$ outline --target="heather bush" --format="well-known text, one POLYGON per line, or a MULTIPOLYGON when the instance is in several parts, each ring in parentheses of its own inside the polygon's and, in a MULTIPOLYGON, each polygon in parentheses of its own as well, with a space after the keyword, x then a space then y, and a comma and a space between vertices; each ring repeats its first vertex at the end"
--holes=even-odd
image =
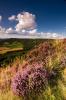
POLYGON ((37 66, 33 68, 29 68, 29 67, 19 72, 14 76, 16 77, 13 77, 12 82, 12 87, 11 85, 13 92, 17 95, 22 96, 26 98, 31 96, 32 94, 35 95, 42 93, 42 91, 46 89, 47 85, 47 75, 46 70, 42 67, 37 66))
POLYGON ((38 94, 42 92, 42 90, 45 90, 47 85, 47 79, 46 75, 47 77, 46 73, 47 74, 45 69, 41 68, 38 68, 32 73, 31 74, 29 77, 29 85, 30 91, 34 91, 37 95, 38 92, 38 94))
MULTIPOLYGON (((65 64, 64 60, 61 59, 60 62, 56 62, 50 71, 47 66, 47 68, 45 67, 43 67, 42 63, 34 63, 33 61, 32 65, 28 64, 27 63, 26 67, 24 67, 21 71, 17 72, 15 76, 13 77, 12 81, 12 85, 11 85, 13 92, 17 95, 22 96, 26 98, 31 98, 29 97, 33 98, 38 95, 42 94, 47 88, 49 85, 52 90, 55 86, 59 85, 58 84, 58 80, 59 80, 61 79, 62 81, 62 73, 63 71, 65 67, 64 68, 65 64)), ((31 100, 33 99, 28 99, 31 100)), ((64 57, 63 59, 65 59, 64 57)))
POLYGON ((48 42, 40 44, 37 48, 36 48, 31 51, 30 51, 26 57, 25 61, 29 62, 23 66, 22 65, 22 69, 16 73, 17 74, 13 77, 11 86, 14 93, 17 95, 27 98, 26 100, 40 100, 39 98, 37 99, 38 98, 36 97, 41 95, 42 100, 48 100, 48 97, 51 100, 56 100, 58 97, 58 100, 63 100, 63 95, 62 97, 61 93, 62 95, 61 90, 58 86, 58 81, 61 80, 62 82, 63 75, 62 75, 66 65, 66 56, 65 56, 60 53, 61 51, 61 46, 59 50, 59 47, 56 47, 54 46, 50 43, 46 43, 48 42), (49 88, 50 86, 51 92, 50 96, 47 92, 47 95, 45 95, 45 92, 48 86, 49 88), (43 98, 42 96, 43 94, 43 98))
POLYGON ((25 59, 26 57, 26 61, 27 61, 31 64, 34 62, 41 62, 39 61, 43 62, 44 66, 46 66, 46 65, 49 61, 48 60, 50 59, 47 59, 48 57, 49 56, 53 58, 54 58, 54 57, 56 53, 56 49, 51 43, 45 42, 41 44, 34 49, 29 52, 26 56, 25 59))
POLYGON ((26 72, 18 72, 15 76, 12 81, 12 88, 14 93, 20 96, 24 96, 28 95, 29 89, 29 84, 28 73, 26 72))

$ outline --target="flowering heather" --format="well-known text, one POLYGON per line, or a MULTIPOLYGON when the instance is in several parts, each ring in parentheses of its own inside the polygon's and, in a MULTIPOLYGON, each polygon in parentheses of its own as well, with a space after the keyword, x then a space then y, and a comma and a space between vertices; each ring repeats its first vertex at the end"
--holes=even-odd
POLYGON ((28 73, 24 71, 21 73, 22 72, 18 72, 15 76, 12 81, 12 88, 14 93, 20 96, 22 96, 27 95, 29 91, 28 92, 29 87, 29 83, 28 79, 29 81, 28 77, 28 73))
POLYGON ((25 60, 29 62, 29 64, 32 64, 33 62, 40 62, 40 61, 43 62, 43 65, 46 66, 46 63, 50 62, 48 61, 49 59, 47 59, 49 55, 50 57, 52 57, 53 60, 56 55, 56 48, 51 43, 45 42, 40 44, 41 44, 29 52, 26 56, 26 57, 25 57, 26 59, 25 60), (47 60, 46 60, 47 59, 47 60))
POLYGON ((36 69, 34 73, 31 74, 29 80, 31 81, 29 83, 30 91, 32 91, 37 94, 37 93, 41 93, 43 89, 44 90, 46 88, 47 84, 46 71, 45 69, 39 68, 37 69, 36 69))
POLYGON ((47 77, 46 72, 46 70, 42 67, 37 66, 33 68, 30 68, 28 67, 24 69, 16 74, 12 81, 12 88, 14 93, 20 96, 24 96, 25 97, 32 93, 33 92, 37 94, 37 93, 41 93, 41 91, 45 89, 47 84, 47 80, 46 75, 47 77))

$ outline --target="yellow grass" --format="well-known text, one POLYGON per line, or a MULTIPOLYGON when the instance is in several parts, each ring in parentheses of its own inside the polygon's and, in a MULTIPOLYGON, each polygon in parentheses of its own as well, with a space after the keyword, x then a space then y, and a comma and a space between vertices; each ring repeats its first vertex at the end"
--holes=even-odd
POLYGON ((0 47, 0 54, 3 54, 8 52, 15 51, 23 50, 23 48, 12 48, 12 49, 4 47, 0 47))

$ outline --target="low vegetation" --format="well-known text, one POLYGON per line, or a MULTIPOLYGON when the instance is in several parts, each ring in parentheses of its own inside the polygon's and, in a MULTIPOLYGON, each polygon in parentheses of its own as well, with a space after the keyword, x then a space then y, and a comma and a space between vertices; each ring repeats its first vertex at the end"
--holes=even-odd
MULTIPOLYGON (((0 73, 0 100, 35 100, 66 100, 66 48, 66 41, 65 39, 63 40, 28 40, 30 41, 24 40, 19 40, 21 44, 22 42, 23 51, 17 51, 16 56, 15 55, 15 50, 14 52, 12 51, 8 53, 4 53, 3 58, 4 58, 6 54, 6 61, 5 60, 2 60, 2 54, 0 59, 4 62, 1 62, 0 73), (13 61, 11 63, 12 57, 14 57, 13 61), (8 61, 8 64, 6 64, 6 62, 7 61, 8 61), (28 44, 30 45, 27 45, 28 44), (15 56, 12 56, 13 55, 15 56), (6 68, 5 66, 6 65, 6 68)), ((12 42, 14 41, 13 39, 12 42)), ((7 46, 7 43, 6 44, 7 46)))

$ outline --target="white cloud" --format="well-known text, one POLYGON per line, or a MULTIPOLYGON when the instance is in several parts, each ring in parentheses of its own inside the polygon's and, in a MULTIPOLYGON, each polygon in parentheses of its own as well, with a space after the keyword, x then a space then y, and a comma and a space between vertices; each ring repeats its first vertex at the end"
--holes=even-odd
POLYGON ((23 30, 21 31, 24 33, 27 31, 23 30))
POLYGON ((13 34, 13 30, 14 31, 19 34, 26 35, 34 35, 36 33, 37 29, 34 28, 36 28, 35 15, 32 14, 28 12, 23 12, 16 15, 13 15, 8 18, 8 20, 12 21, 16 21, 17 23, 14 27, 15 29, 14 30, 11 28, 7 29, 6 32, 7 33, 11 33, 12 32, 13 34))
POLYGON ((11 16, 7 19, 11 21, 16 20, 16 16, 14 15, 11 16))
MULTIPOLYGON (((22 12, 24 13, 20 13, 17 15, 13 15, 7 19, 11 21, 16 21, 17 23, 14 27, 14 28, 11 27, 6 29, 1 26, 0 27, 0 38, 45 38, 49 39, 54 38, 52 39, 64 38, 64 36, 58 33, 54 33, 53 31, 53 33, 49 32, 44 33, 46 32, 39 32, 41 33, 37 32, 35 19, 35 15, 32 14, 28 12, 22 12)), ((2 20, 2 16, 0 16, 0 22, 2 20)))
POLYGON ((2 16, 0 14, 0 21, 2 21, 2 16))
POLYGON ((35 35, 37 33, 37 29, 32 29, 34 30, 30 30, 28 33, 31 35, 35 35))
POLYGON ((49 33, 51 32, 46 33, 42 32, 38 33, 36 29, 28 31, 22 30, 22 32, 18 32, 12 28, 11 27, 7 29, 6 29, 1 26, 0 27, 0 38, 38 38, 51 39, 60 39, 64 38, 64 36, 58 33, 49 33))
POLYGON ((51 39, 64 38, 64 36, 58 33, 52 33, 48 32, 46 33, 40 32, 42 33, 39 33, 40 38, 44 38, 51 39))
POLYGON ((10 33, 10 34, 6 34, 7 32, 1 31, 0 38, 39 38, 39 39, 42 38, 42 39, 63 39, 64 37, 61 35, 57 33, 49 33, 50 35, 48 35, 48 33, 42 33, 42 34, 41 33, 36 33, 35 35, 30 35, 29 33, 26 34, 26 33, 23 32, 21 34, 19 34, 15 31, 15 32, 13 32, 11 29, 8 29, 8 33, 10 33), (5 33, 3 34, 3 33, 5 33), (2 33, 3 32, 3 33, 2 33), (14 33, 15 33, 15 34, 14 33), (17 33, 17 34, 16 33, 17 33), (55 35, 56 34, 56 35, 55 35))
POLYGON ((0 34, 2 34, 2 36, 5 32, 5 27, 4 29, 1 25, 0 27, 0 34))
POLYGON ((17 32, 18 31, 27 30, 34 29, 36 25, 35 20, 35 15, 32 14, 28 12, 24 12, 22 13, 21 13, 17 15, 17 19, 15 19, 19 22, 18 23, 15 27, 17 32))
POLYGON ((13 15, 8 18, 8 20, 12 21, 16 20, 14 21, 17 21, 17 23, 15 27, 16 31, 21 32, 23 30, 30 30, 35 28, 36 26, 35 17, 36 16, 28 12, 21 12, 23 13, 19 13, 17 16, 13 15))
POLYGON ((9 33, 8 34, 10 33, 11 34, 17 33, 14 29, 10 27, 11 28, 6 29, 5 33, 9 33))

